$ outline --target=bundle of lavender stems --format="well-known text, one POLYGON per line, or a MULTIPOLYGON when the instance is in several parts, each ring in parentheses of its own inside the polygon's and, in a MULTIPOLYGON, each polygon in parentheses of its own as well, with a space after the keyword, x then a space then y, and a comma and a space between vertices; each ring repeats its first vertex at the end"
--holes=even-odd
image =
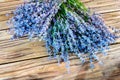
POLYGON ((88 10, 80 0, 31 0, 29 1, 24 3, 20 5, 17 8, 14 12, 13 11, 14 15, 8 22, 9 26, 10 27, 9 32, 13 35, 11 39, 18 39, 25 36, 30 40, 37 40, 41 41, 41 40, 45 42, 49 57, 52 58, 57 59, 59 64, 63 60, 66 64, 67 69, 69 70, 70 65, 70 61, 69 59, 71 54, 75 55, 79 58, 82 63, 85 63, 87 59, 88 60, 89 60, 91 69, 92 68, 94 68, 94 60, 99 62, 100 64, 101 62, 101 61, 97 55, 98 54, 102 53, 102 54, 106 55, 106 50, 109 49, 109 45, 115 42, 117 38, 119 38, 120 37, 115 34, 119 33, 119 30, 113 29, 111 29, 111 27, 105 25, 104 21, 103 20, 99 14, 93 13, 88 10))

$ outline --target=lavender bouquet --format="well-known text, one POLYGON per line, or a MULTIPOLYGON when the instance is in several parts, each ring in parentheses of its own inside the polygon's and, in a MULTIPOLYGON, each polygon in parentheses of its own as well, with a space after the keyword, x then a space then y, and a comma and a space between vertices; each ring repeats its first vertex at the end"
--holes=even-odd
POLYGON ((31 40, 34 39, 42 40, 45 42, 48 53, 49 56, 58 60, 58 62, 62 61, 66 62, 66 66, 69 70, 70 61, 69 60, 70 55, 73 54, 79 57, 82 63, 85 63, 87 58, 88 59, 89 59, 91 69, 92 68, 94 68, 93 61, 96 60, 99 62, 101 62, 97 56, 98 53, 106 54, 105 50, 108 49, 110 44, 115 42, 116 39, 120 37, 115 34, 119 32, 119 30, 113 30, 113 33, 109 31, 110 27, 106 26, 104 22, 99 14, 92 13, 85 7, 83 3, 78 0, 30 0, 30 1, 23 4, 18 7, 14 12, 14 16, 9 20, 10 30, 9 30, 12 35, 13 33, 12 39, 17 39, 26 36, 31 40))

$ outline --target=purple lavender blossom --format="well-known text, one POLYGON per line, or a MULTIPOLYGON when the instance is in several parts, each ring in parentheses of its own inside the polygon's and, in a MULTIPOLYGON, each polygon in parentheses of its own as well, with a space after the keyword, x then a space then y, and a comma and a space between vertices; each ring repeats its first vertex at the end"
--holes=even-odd
POLYGON ((80 15, 75 12, 71 12, 66 7, 65 10, 66 15, 62 18, 57 17, 56 19, 53 19, 54 25, 53 25, 48 29, 47 36, 45 40, 46 44, 46 48, 48 49, 49 56, 53 56, 53 58, 56 58, 56 56, 59 56, 59 63, 63 58, 64 62, 68 62, 69 61, 69 57, 71 53, 73 53, 80 58, 81 62, 84 63, 85 63, 86 59, 89 59, 90 61, 90 67, 93 68, 94 68, 93 61, 96 60, 101 63, 101 59, 100 61, 98 56, 97 58, 97 54, 100 53, 106 54, 106 49, 109 49, 109 45, 115 41, 117 37, 117 36, 109 31, 107 27, 104 23, 103 21, 98 15, 94 14, 90 16, 89 14, 89 18, 88 22, 86 22, 83 18, 84 17, 78 16, 80 15), (90 20, 92 21, 90 22, 89 22, 90 20), (85 56, 87 57, 84 57, 85 56))
POLYGON ((54 17, 57 12, 59 8, 59 3, 61 2, 57 3, 59 0, 58 1, 54 0, 48 0, 50 1, 45 0, 42 2, 38 2, 38 1, 26 3, 23 4, 14 11, 14 16, 10 19, 9 23, 10 22, 9 24, 11 25, 10 28, 10 33, 11 33, 15 34, 13 35, 13 39, 19 38, 24 36, 28 36, 29 38, 30 39, 34 37, 38 37, 36 36, 41 37, 45 33, 51 22, 52 18, 53 17, 54 17))

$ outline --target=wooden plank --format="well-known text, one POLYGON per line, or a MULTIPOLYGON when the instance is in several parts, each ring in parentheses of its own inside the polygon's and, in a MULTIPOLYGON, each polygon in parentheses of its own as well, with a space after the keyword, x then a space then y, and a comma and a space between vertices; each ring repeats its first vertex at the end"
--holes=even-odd
MULTIPOLYGON (((0 64, 2 64, 14 62, 20 61, 28 59, 40 57, 44 57, 48 56, 46 50, 45 46, 43 42, 35 41, 37 42, 32 41, 28 41, 28 40, 23 38, 23 39, 13 41, 9 40, 9 36, 8 39, 6 39, 8 35, 2 38, 1 39, 3 40, 0 40, 0 51, 1 49, 0 54, 0 64)), ((115 42, 118 44, 120 43, 120 39, 115 42)), ((6 32, 4 35, 7 34, 6 32)), ((1 36, 2 37, 3 33, 1 36)))
MULTIPOLYGON (((120 13, 119 8, 120 10, 119 5, 120 7, 120 1, 113 0, 109 0, 105 1, 103 0, 99 1, 93 0, 95 1, 90 0, 92 1, 88 1, 90 2, 88 3, 85 2, 86 6, 91 8, 93 12, 94 11, 95 11, 99 13, 104 13, 101 11, 108 12, 112 13, 112 14, 107 14, 111 17, 113 16, 111 15, 114 14, 112 15, 117 14, 118 14, 117 17, 117 19, 115 20, 119 21, 120 19, 120 14, 119 16, 120 13), (106 5, 108 4, 106 3, 111 3, 111 5, 106 5), (106 4, 105 6, 101 4, 106 4), (116 6, 113 5, 117 4, 116 5, 116 6), (92 5, 93 4, 95 5, 92 5), (114 11, 116 12, 113 12, 114 11)), ((1 13, 0 11, 0 30, 3 30, 8 28, 8 26, 6 24, 6 20, 7 20, 12 17, 13 14, 10 12, 12 11, 16 8, 16 5, 11 5, 15 3, 14 2, 10 2, 12 3, 9 3, 9 6, 8 3, 5 4, 5 2, 3 8, 1 5, 0 9, 1 13), (10 13, 10 16, 8 17, 5 15, 8 13, 10 13), (7 5, 8 5, 8 6, 4 6, 7 5), (13 10, 11 10, 12 8, 13 10)), ((23 3, 20 1, 18 1, 18 4, 23 3)), ((104 17, 104 14, 103 15, 104 17)))
MULTIPOLYGON (((101 14, 101 15, 103 18, 106 24, 106 25, 111 26, 115 26, 113 27, 119 28, 119 25, 117 24, 120 24, 120 11, 116 11, 118 12, 113 12, 101 14)), ((0 24, 0 30, 7 30, 9 28, 6 23, 7 23, 6 18, 8 20, 12 15, 12 14, 8 17, 4 16, 0 17, 1 20, 5 20, 3 21, 1 21, 0 24)))
MULTIPOLYGON (((82 2, 84 2, 86 6, 94 9, 95 7, 98 11, 100 7, 101 8, 105 8, 103 7, 107 8, 107 5, 110 9, 114 9, 112 10, 117 9, 119 10, 119 5, 120 1, 118 0, 108 0, 104 1, 104 0, 99 1, 93 0, 95 1, 90 0, 86 1, 82 0, 82 2), (115 4, 117 5, 113 8, 110 8, 110 7, 115 5, 115 4), (90 3, 87 3, 88 2, 90 3), (109 3, 111 4, 108 4, 109 3), (94 5, 93 6, 93 4, 94 4, 94 5)), ((12 10, 10 9, 14 10, 15 9, 17 4, 20 4, 24 1, 14 1, 8 4, 9 3, 2 3, 0 9, 1 13, 0 14, 3 14, 5 12, 3 11, 12 10), (15 5, 15 3, 16 3, 16 4, 15 5)))
POLYGON ((1 2, 0 5, 1 3, 0 7, 10 6, 13 5, 17 5, 23 3, 24 0, 13 0, 15 1, 11 0, 13 1, 9 1, 1 2))
MULTIPOLYGON (((105 21, 106 24, 108 25, 112 25, 113 23, 115 24, 120 22, 120 11, 116 11, 118 12, 113 12, 101 14, 101 15, 105 21), (115 22, 116 23, 114 23, 114 22, 115 22)), ((5 24, 7 23, 6 19, 7 21, 12 15, 12 14, 8 17, 4 16, 6 15, 2 16, 4 15, 1 16, 1 20, 4 20, 0 22, 0 30, 5 29, 7 29, 9 27, 5 24), (3 17, 3 18, 2 19, 2 17, 3 17)))
MULTIPOLYGON (((0 64, 2 64, 6 63, 19 61, 29 59, 38 57, 42 57, 47 56, 47 53, 43 42, 35 41, 37 42, 31 41, 29 41, 25 38, 23 38, 19 40, 11 41, 10 38, 11 36, 6 32, 8 31, 0 31, 0 51, 1 49, 0 54, 0 64)), ((120 40, 117 40, 117 43, 120 43, 120 40)))
MULTIPOLYGON (((120 29, 120 25, 119 27, 120 21, 120 15, 119 17, 120 13, 120 12, 114 12, 112 13, 107 13, 102 15, 105 21, 106 25, 113 26, 119 29, 120 29)), ((6 21, 2 22, 0 22, 0 24, 2 31, 0 31, 0 38, 1 36, 0 41, 6 40, 9 40, 11 36, 10 33, 9 35, 7 30, 6 30, 7 26, 6 25, 6 21), (5 26, 6 28, 4 28, 5 26), (4 31, 4 29, 5 29, 5 30, 4 31), (3 37, 3 35, 4 35, 4 36, 3 37)))
POLYGON ((33 41, 29 41, 24 39, 18 40, 13 41, 6 39, 7 35, 6 37, 4 33, 5 38, 2 38, 4 39, 0 41, 0 64, 5 63, 17 61, 31 58, 42 57, 47 56, 47 53, 43 42, 41 42, 35 41, 37 42, 33 41))
MULTIPOLYGON (((36 41, 38 42, 29 41, 25 38, 23 38, 20 40, 11 41, 10 39, 11 35, 9 35, 7 31, 3 30, 5 31, 0 31, 0 47, 1 51, 0 52, 0 64, 8 63, 10 62, 14 62, 22 60, 24 60, 32 58, 47 56, 47 54, 46 50, 44 46, 44 43, 42 42, 36 41)), ((118 41, 117 39, 117 43, 120 43, 120 38, 118 41)), ((119 25, 118 24, 115 25, 117 26, 118 25, 119 28, 119 25)))
MULTIPOLYGON (((84 1, 84 0, 81 1, 84 2, 86 6, 92 8, 102 8, 106 6, 109 6, 110 7, 112 4, 114 7, 115 3, 118 7, 119 10, 119 5, 120 1, 118 0, 104 0, 106 1, 102 0, 98 1, 94 0, 95 1, 91 0, 85 1, 87 0, 84 1), (88 2, 89 2, 89 3, 88 4, 88 2), (108 5, 108 3, 109 3, 109 4, 108 5), (93 6, 93 4, 94 4, 94 5, 93 6)), ((10 10, 12 9, 13 11, 16 7, 16 5, 20 4, 24 1, 22 0, 18 0, 20 1, 13 1, 8 3, 10 4, 6 3, 0 3, 1 4, 0 7, 1 15, 3 11, 10 10), (13 8, 14 9, 11 8, 12 6, 13 8), (15 5, 15 3, 16 3, 16 4, 15 5)), ((109 8, 111 9, 112 9, 114 8, 109 8)), ((116 8, 117 8, 117 7, 116 6, 116 8)))
POLYGON ((120 44, 111 46, 112 47, 108 54, 108 56, 106 57, 101 56, 101 58, 104 62, 105 63, 104 65, 100 67, 96 62, 95 64, 96 68, 92 70, 89 69, 89 64, 87 64, 87 63, 83 66, 82 67, 78 59, 74 57, 72 58, 71 59, 71 67, 70 69, 71 73, 69 74, 68 75, 66 71, 65 64, 63 63, 61 63, 59 67, 56 63, 58 62, 55 60, 51 60, 50 62, 47 57, 35 59, 27 60, 14 63, 7 64, 3 65, 0 66, 0 79, 3 80, 3 79, 8 80, 20 80, 38 79, 47 80, 45 79, 54 80, 69 79, 74 80, 76 78, 83 79, 87 79, 87 80, 91 79, 104 78, 109 78, 109 76, 112 77, 118 75, 118 73, 120 73, 119 61, 120 59, 120 44))
POLYGON ((0 3, 7 2, 12 2, 14 0, 0 0, 0 3))
MULTIPOLYGON (((118 12, 113 12, 101 14, 101 15, 103 18, 106 24, 109 26, 109 25, 112 26, 112 24, 119 24, 120 20, 120 11, 116 11, 118 12)), ((0 17, 2 21, 3 20, 5 20, 5 21, 0 22, 0 30, 4 30, 8 29, 8 26, 5 24, 7 23, 6 19, 9 19, 12 15, 12 14, 8 17, 4 16, 0 17)), ((118 25, 115 25, 115 27, 118 27, 118 25)))

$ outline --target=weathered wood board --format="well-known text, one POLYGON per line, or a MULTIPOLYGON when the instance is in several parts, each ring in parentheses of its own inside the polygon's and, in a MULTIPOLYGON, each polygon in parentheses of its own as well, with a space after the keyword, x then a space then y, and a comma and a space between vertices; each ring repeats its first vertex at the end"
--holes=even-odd
MULTIPOLYGON (((67 74, 67 73, 64 62, 63 64, 62 62, 58 67, 56 60, 48 60, 48 56, 43 42, 38 42, 40 41, 35 42, 33 41, 29 41, 25 38, 21 38, 23 39, 13 41, 9 40, 11 36, 8 34, 7 29, 8 31, 8 27, 6 24, 7 20, 12 16, 12 11, 15 10, 16 7, 24 1, 22 0, 0 0, 0 80, 68 80, 66 79, 71 80, 120 80, 120 40, 116 40, 118 41, 116 43, 111 45, 107 56, 105 56, 99 55, 102 60, 103 60, 104 64, 103 66, 99 66, 96 62, 95 65, 96 68, 92 70, 90 69, 89 68, 89 64, 81 65, 79 60, 77 57, 73 56, 70 58, 71 63, 70 74, 67 74), (5 15, 6 13, 10 13, 10 17, 6 17, 5 15)), ((92 11, 96 11, 97 13, 101 13, 101 14, 104 19, 106 24, 111 26, 115 26, 115 27, 120 29, 120 0, 82 0, 88 8, 89 7, 92 11)))

